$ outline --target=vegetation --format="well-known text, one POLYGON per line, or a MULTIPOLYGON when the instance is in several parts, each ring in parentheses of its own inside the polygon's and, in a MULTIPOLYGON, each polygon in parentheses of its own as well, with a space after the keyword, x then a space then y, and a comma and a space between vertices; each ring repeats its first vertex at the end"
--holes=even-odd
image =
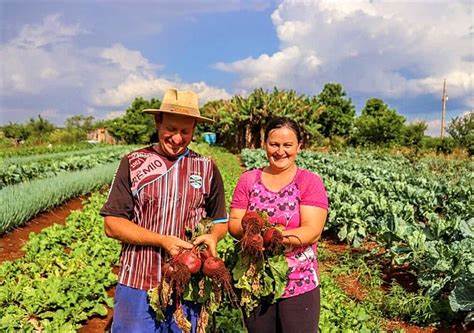
POLYGON ((102 225, 102 218, 98 213, 106 198, 104 194, 94 194, 86 202, 82 211, 75 211, 70 214, 65 225, 54 225, 37 234, 31 234, 28 243, 24 246, 25 256, 19 260, 3 262, 0 266, 0 332, 76 332, 86 319, 94 315, 107 315, 107 307, 113 307, 113 299, 107 295, 106 289, 116 283, 118 277, 110 271, 112 266, 118 263, 120 244, 116 241, 106 237, 102 225))
MULTIPOLYGON (((436 318, 443 314, 444 319, 466 317, 467 313, 474 310, 474 286, 469 278, 474 264, 474 219, 474 206, 472 193, 474 192, 474 164, 470 161, 439 161, 435 163, 430 159, 418 161, 415 165, 405 158, 384 155, 366 154, 360 156, 350 151, 345 153, 333 154, 323 154, 308 152, 301 153, 297 162, 300 166, 318 173, 322 176, 328 191, 331 207, 327 228, 337 233, 338 237, 358 247, 368 240, 376 241, 385 249, 384 257, 392 265, 407 265, 407 269, 414 273, 418 284, 423 291, 423 295, 431 297, 437 303, 434 307, 438 312, 432 318, 436 318)), ((247 168, 259 167, 267 163, 263 151, 246 150, 242 154, 242 158, 247 168)))
POLYGON ((449 125, 447 129, 448 134, 450 134, 454 141, 462 147, 464 147, 468 152, 470 156, 474 155, 474 113, 472 111, 464 115, 454 118, 449 125))
POLYGON ((0 234, 2 234, 10 229, 21 225, 40 212, 47 210, 64 202, 69 199, 91 192, 109 184, 112 180, 119 161, 115 161, 106 164, 100 165, 90 169, 60 174, 50 178, 40 179, 29 182, 8 186, 0 190, 0 205, 2 208, 0 211, 0 234))
POLYGON ((70 152, 38 155, 16 158, 9 158, 0 163, 0 189, 6 186, 41 178, 48 178, 63 172, 82 170, 91 168, 95 166, 119 160, 126 152, 132 150, 132 146, 111 146, 97 149, 82 150, 70 152))
POLYGON ((153 108, 158 109, 162 103, 157 99, 152 99, 149 101, 139 97, 133 101, 131 105, 126 111, 124 116, 114 119, 109 122, 104 124, 115 138, 127 144, 144 144, 152 142, 152 137, 156 131, 154 117, 151 115, 143 113, 142 110, 148 108, 153 108))

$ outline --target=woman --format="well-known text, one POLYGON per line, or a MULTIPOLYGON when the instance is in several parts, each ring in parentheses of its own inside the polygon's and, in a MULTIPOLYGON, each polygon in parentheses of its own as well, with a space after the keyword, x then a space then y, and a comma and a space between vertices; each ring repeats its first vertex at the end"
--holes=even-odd
POLYGON ((317 245, 327 217, 328 201, 324 186, 319 176, 307 170, 298 168, 295 162, 297 155, 301 151, 302 135, 298 125, 290 119, 278 118, 269 123, 265 132, 265 149, 269 163, 266 167, 245 172, 240 178, 234 192, 231 208, 229 230, 234 237, 241 238, 243 233, 241 221, 246 212, 255 210, 267 212, 271 222, 286 227, 282 235, 295 237, 284 237, 288 250, 285 254, 289 267, 288 283, 281 299, 274 304, 261 304, 245 321, 248 332, 317 332, 320 308, 320 296, 317 257, 317 245))

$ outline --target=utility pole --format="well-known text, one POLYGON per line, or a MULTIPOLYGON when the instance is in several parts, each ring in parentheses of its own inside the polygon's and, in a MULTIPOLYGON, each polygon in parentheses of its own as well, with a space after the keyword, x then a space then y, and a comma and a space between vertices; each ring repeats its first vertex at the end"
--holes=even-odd
POLYGON ((445 125, 446 104, 446 102, 448 99, 446 88, 446 79, 444 79, 443 87, 442 104, 442 112, 441 131, 441 138, 443 138, 444 137, 445 125))

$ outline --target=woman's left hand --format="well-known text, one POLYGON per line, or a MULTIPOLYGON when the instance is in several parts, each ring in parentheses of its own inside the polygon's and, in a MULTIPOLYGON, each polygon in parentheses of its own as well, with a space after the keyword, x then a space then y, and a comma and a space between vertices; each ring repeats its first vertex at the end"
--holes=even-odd
POLYGON ((195 245, 206 244, 210 251, 213 256, 217 256, 217 252, 216 250, 218 239, 215 235, 211 234, 206 234, 199 236, 194 240, 193 244, 195 245))

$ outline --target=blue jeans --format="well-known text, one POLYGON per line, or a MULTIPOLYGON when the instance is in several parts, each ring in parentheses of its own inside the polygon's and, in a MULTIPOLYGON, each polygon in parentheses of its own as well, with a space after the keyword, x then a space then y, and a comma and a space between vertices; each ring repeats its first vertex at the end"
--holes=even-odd
MULTIPOLYGON (((129 287, 118 283, 115 291, 114 312, 111 333, 163 333, 167 332, 180 333, 182 331, 176 324, 173 318, 174 307, 167 307, 165 314, 165 320, 160 322, 156 320, 156 315, 149 305, 147 293, 146 291, 129 287)), ((196 333, 200 309, 200 305, 184 301, 181 305, 187 318, 191 323, 192 327, 191 333, 196 333)))

